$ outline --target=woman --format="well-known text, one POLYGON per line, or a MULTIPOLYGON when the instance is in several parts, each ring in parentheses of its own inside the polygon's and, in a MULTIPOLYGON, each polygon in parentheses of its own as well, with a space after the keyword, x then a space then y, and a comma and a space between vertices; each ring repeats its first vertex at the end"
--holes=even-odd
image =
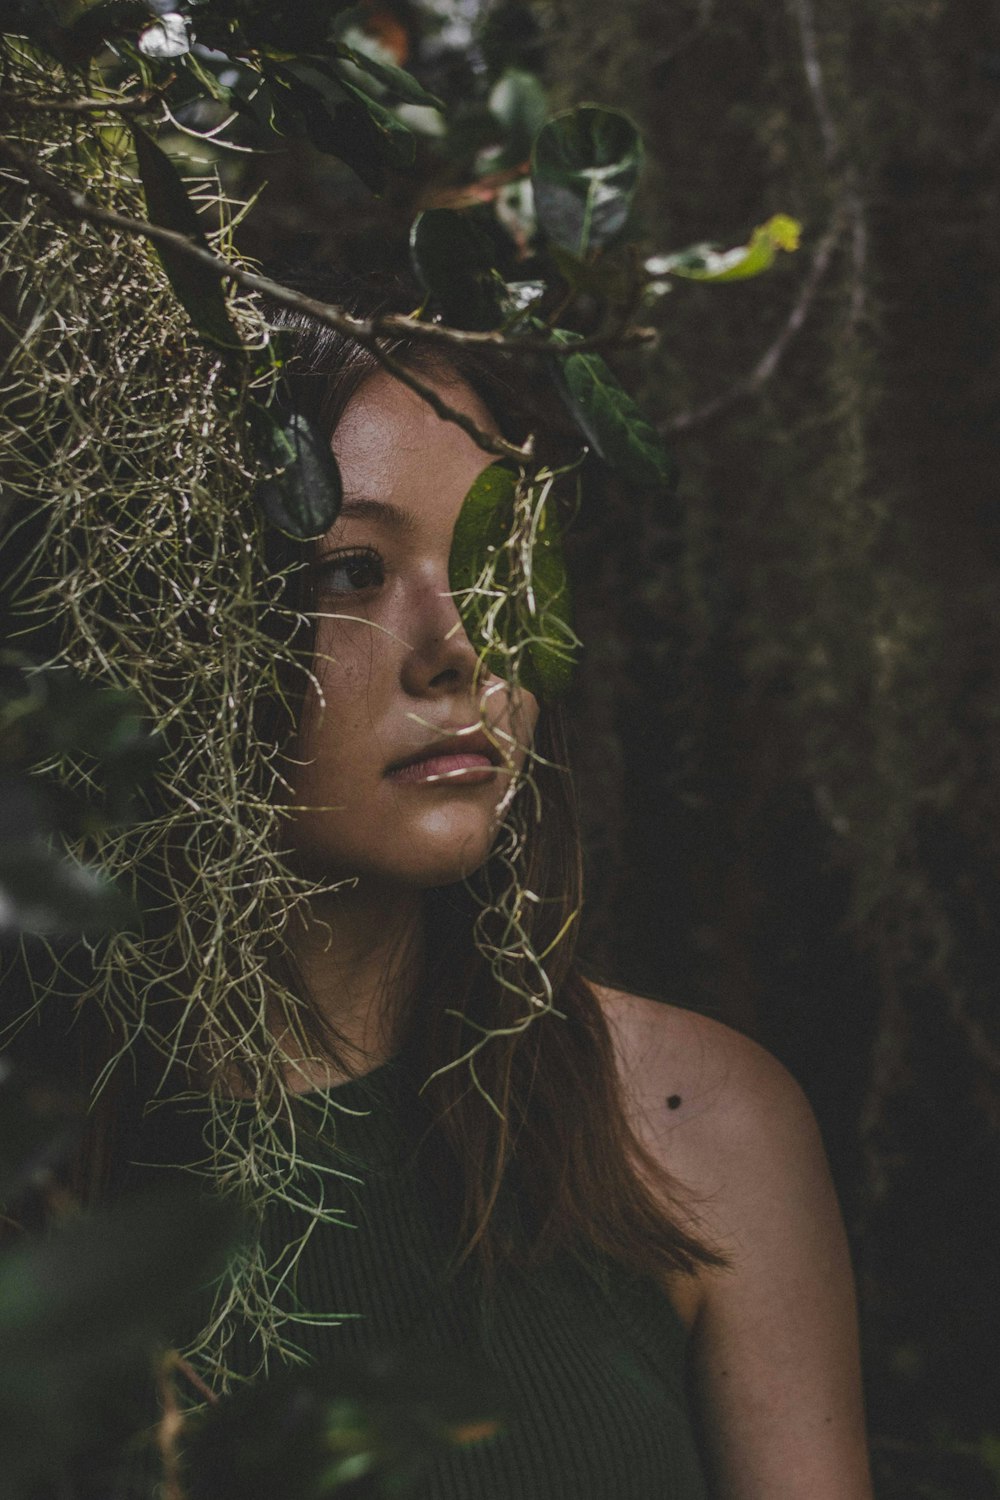
MULTIPOLYGON (((592 1152, 618 1151, 609 1169, 569 1163, 577 1192, 530 1221, 559 1251, 579 1233, 641 1272, 659 1262, 662 1294, 688 1333, 709 1493, 731 1500, 860 1500, 871 1494, 862 1422, 854 1298, 845 1238, 815 1122, 800 1090, 780 1065, 751 1041, 700 1015, 581 979, 564 950, 554 1003, 567 1017, 542 1016, 515 1040, 509 1055, 532 1048, 532 1069, 562 1071, 563 1087, 532 1101, 508 1059, 493 1075, 524 1123, 514 1139, 490 1138, 491 1114, 460 1068, 443 1074, 453 1092, 430 1109, 471 1108, 461 1127, 502 1166, 541 1148, 552 1112, 563 1109, 592 1152), (601 1169, 637 1179, 610 1226, 594 1210, 601 1169), (573 1027, 589 1033, 590 1055, 569 1060, 546 1053, 573 1027), (644 1266, 633 1245, 651 1202, 664 1218, 644 1266), (573 1096, 573 1064, 594 1092, 573 1096), (629 1162, 630 1132, 639 1144, 638 1167, 629 1162), (590 1108, 604 1115, 588 1130, 590 1108)), ((510 785, 554 709, 488 675, 476 683, 477 651, 467 638, 449 590, 448 556, 462 500, 491 457, 390 375, 358 356, 347 373, 337 342, 299 325, 303 364, 328 375, 320 402, 344 482, 346 504, 315 554, 317 687, 306 702, 297 753, 295 847, 305 863, 353 881, 313 908, 292 941, 295 957, 316 1011, 341 1041, 341 1064, 303 1064, 295 1087, 328 1089, 343 1078, 346 1058, 355 1073, 378 1069, 413 1032, 425 1078, 436 1058, 429 1029, 442 1023, 443 975, 420 991, 429 960, 428 893, 453 891, 488 862, 510 785)), ((488 432, 498 433, 495 392, 438 356, 404 356, 447 402, 488 432)), ((482 1240, 495 1183, 466 1174, 465 1236, 482 1240)), ((579 1493, 632 1494, 624 1474, 616 1484, 579 1493)), ((449 1048, 452 1056, 469 1043, 459 1019, 449 1048)))
MULTIPOLYGON (((302 607, 316 622, 295 736, 285 745, 287 796, 281 815, 291 867, 315 894, 296 905, 278 959, 304 1001, 299 1015, 273 1010, 266 1019, 292 1109, 316 1139, 336 1142, 311 1180, 326 1217, 319 1224, 307 1191, 266 1206, 261 1241, 275 1265, 295 1242, 294 1304, 306 1313, 299 1343, 314 1358, 397 1343, 477 1354, 497 1368, 511 1395, 513 1419, 496 1441, 446 1457, 425 1479, 425 1500, 559 1500, 560 1496, 609 1500, 867 1500, 871 1493, 864 1439, 853 1285, 845 1238, 816 1125, 801 1092, 777 1062, 747 1039, 700 1015, 586 980, 572 955, 581 866, 558 707, 479 667, 449 587, 449 553, 463 498, 494 457, 366 355, 302 319, 276 317, 295 336, 295 401, 326 428, 343 477, 346 503, 310 558, 302 607)), ((515 374, 488 361, 396 345, 394 356, 483 432, 521 438, 532 402, 515 374)), ((240 1047, 198 1052, 230 1154, 268 1111, 250 1027, 240 1047)), ((177 1159, 179 1123, 160 1111, 118 1151, 135 1163, 177 1159)), ((260 1363, 252 1331, 236 1335, 233 1368, 260 1363)))

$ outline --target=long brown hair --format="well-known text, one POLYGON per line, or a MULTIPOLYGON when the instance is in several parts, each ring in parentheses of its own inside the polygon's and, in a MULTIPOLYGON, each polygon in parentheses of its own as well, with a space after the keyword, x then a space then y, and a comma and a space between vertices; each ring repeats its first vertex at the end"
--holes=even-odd
MULTIPOLYGON (((557 1015, 543 1014, 524 1025, 525 1004, 515 985, 501 984, 483 953, 498 941, 486 896, 495 877, 496 852, 468 882, 425 893, 427 963, 406 1035, 407 1055, 428 1110, 424 1160, 457 1210, 463 1259, 471 1256, 488 1277, 504 1259, 545 1260, 558 1251, 598 1252, 638 1273, 655 1277, 724 1263, 724 1258, 681 1224, 681 1188, 639 1140, 629 1123, 610 1029, 594 985, 576 954, 577 920, 583 901, 581 846, 575 788, 567 767, 567 734, 560 703, 543 702, 534 743, 538 762, 532 775, 542 816, 522 819, 518 874, 521 887, 543 899, 523 903, 521 922, 529 947, 542 956, 557 1015), (465 1067, 449 1066, 467 1050, 474 1030, 492 1034, 475 1058, 476 1084, 465 1067), (498 1210, 508 1186, 515 1190, 522 1235, 511 1237, 508 1217, 498 1210)), ((416 372, 434 370, 465 382, 480 395, 508 438, 522 439, 530 427, 556 449, 567 440, 544 371, 517 364, 515 375, 500 356, 461 349, 442 357, 438 349, 394 338, 384 348, 416 372)), ((295 405, 332 437, 338 418, 361 383, 379 367, 375 356, 305 316, 272 307, 268 321, 292 340, 289 381, 295 405)), ((410 309, 419 299, 415 288, 398 279, 375 282, 286 274, 284 281, 366 317, 410 309)))

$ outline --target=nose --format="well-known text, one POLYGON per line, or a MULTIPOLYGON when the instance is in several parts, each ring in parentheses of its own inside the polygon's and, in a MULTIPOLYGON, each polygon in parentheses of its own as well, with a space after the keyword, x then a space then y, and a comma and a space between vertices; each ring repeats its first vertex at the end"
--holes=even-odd
POLYGON ((401 676, 404 689, 415 697, 438 691, 460 692, 471 687, 479 653, 468 637, 455 600, 449 592, 449 581, 446 570, 443 575, 437 573, 422 585, 410 618, 401 676))

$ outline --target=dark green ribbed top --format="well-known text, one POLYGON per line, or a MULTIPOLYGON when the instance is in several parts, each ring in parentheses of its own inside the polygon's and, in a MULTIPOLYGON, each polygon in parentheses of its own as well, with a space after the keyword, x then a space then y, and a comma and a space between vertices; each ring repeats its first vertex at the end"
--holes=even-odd
MULTIPOLYGON (((331 1109, 338 1149, 335 1157, 319 1138, 307 1147, 359 1176, 357 1184, 319 1175, 328 1205, 341 1207, 346 1221, 315 1228, 298 1263, 293 1295, 308 1313, 359 1314, 335 1326, 297 1326, 294 1340, 318 1361, 392 1347, 454 1352, 493 1369, 510 1399, 510 1417, 496 1438, 449 1452, 427 1473, 413 1500, 705 1500, 706 1492, 686 1398, 686 1331, 666 1295, 655 1285, 612 1267, 600 1273, 568 1255, 532 1271, 505 1269, 486 1305, 469 1270, 452 1277, 447 1269, 454 1246, 414 1165, 413 1090, 397 1060, 330 1091, 328 1097, 360 1115, 331 1109)), ((299 1239, 310 1219, 304 1211, 276 1200, 266 1210, 263 1234, 269 1256, 299 1239)), ((164 1161, 194 1121, 156 1110, 135 1157, 164 1161)), ((256 1351, 238 1338, 234 1364, 253 1366, 256 1351)))

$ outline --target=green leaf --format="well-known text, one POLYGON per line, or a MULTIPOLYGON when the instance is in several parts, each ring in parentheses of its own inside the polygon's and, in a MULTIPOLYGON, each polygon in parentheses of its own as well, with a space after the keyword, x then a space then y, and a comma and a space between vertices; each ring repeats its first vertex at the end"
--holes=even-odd
POLYGON ((669 255, 650 257, 645 264, 645 269, 653 278, 668 274, 706 282, 726 282, 751 278, 771 268, 779 251, 793 252, 798 248, 802 225, 790 216, 778 214, 757 227, 746 245, 723 251, 709 244, 696 245, 669 255))
POLYGON ((508 68, 495 83, 489 95, 488 104, 489 111, 505 129, 507 140, 500 158, 494 163, 498 167, 514 166, 528 159, 534 140, 544 124, 547 112, 546 92, 539 79, 533 74, 517 68, 508 68))
MULTIPOLYGON (((493 607, 497 590, 508 592, 508 599, 497 614, 493 628, 509 651, 522 640, 526 641, 519 677, 524 687, 540 698, 557 698, 568 690, 573 671, 570 586, 563 551, 561 529, 551 503, 551 491, 537 529, 529 563, 532 597, 516 609, 511 593, 518 585, 510 552, 506 545, 514 523, 515 503, 521 481, 518 469, 505 461, 488 466, 470 487, 455 525, 449 559, 449 586, 456 594, 456 606, 471 644, 479 651, 487 644, 487 614, 493 607), (485 567, 495 561, 492 581, 487 592, 476 588, 485 567)), ((503 650, 487 649, 485 665, 499 677, 510 673, 509 659, 503 650)))
MULTIPOLYGON (((185 235, 201 248, 209 248, 196 211, 171 160, 135 121, 129 121, 149 217, 153 223, 185 235)), ((209 269, 193 262, 172 247, 157 243, 155 248, 174 292, 198 329, 210 342, 225 349, 241 348, 236 331, 229 319, 220 278, 209 269)))
POLYGON ((419 214, 410 228, 410 253, 414 272, 425 289, 437 300, 447 323, 460 328, 486 330, 497 326, 504 316, 504 285, 494 269, 495 248, 487 231, 467 213, 441 208, 427 210, 419 214))
POLYGON ((626 224, 643 163, 643 145, 637 128, 625 114, 593 105, 582 105, 553 117, 538 133, 532 152, 531 172, 539 223, 552 241, 580 258, 615 241, 626 224))
MULTIPOLYGON (((595 353, 580 353, 552 360, 553 377, 565 404, 599 456, 631 482, 645 487, 670 485, 675 477, 673 463, 658 434, 603 359, 595 353)), ((565 345, 579 336, 554 328, 552 336, 565 345)))
POLYGON ((304 415, 293 411, 280 423, 269 410, 258 405, 251 409, 251 418, 266 462, 273 467, 281 466, 281 472, 258 483, 254 496, 272 525, 300 540, 315 538, 326 532, 336 519, 342 503, 342 486, 339 470, 329 444, 304 415))
POLYGON ((411 167, 415 158, 416 140, 412 131, 389 109, 380 104, 357 86, 340 79, 341 85, 367 112, 373 124, 380 134, 386 161, 397 170, 404 170, 411 167))
POLYGON ((321 67, 292 62, 270 64, 267 74, 276 85, 273 96, 282 128, 288 128, 288 108, 300 113, 309 139, 319 151, 338 157, 377 195, 387 186, 387 168, 406 169, 413 161, 416 141, 411 132, 388 110, 342 78, 329 76, 321 67))
POLYGON ((337 48, 337 56, 376 80, 392 95, 404 102, 445 112, 446 108, 444 101, 424 88, 409 72, 387 62, 374 58, 360 48, 341 42, 337 48))

